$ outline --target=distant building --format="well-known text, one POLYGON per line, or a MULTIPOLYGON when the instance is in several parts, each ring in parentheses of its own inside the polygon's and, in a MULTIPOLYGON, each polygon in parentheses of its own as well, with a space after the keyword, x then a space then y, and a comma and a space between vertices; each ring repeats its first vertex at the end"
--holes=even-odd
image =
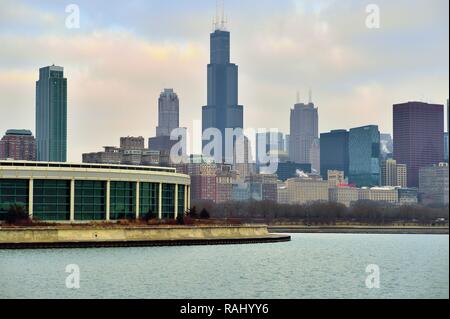
POLYGON ((312 173, 311 164, 302 164, 290 162, 283 162, 278 164, 277 175, 279 179, 279 180, 284 181, 288 180, 288 179, 297 177, 299 172, 301 171, 305 173, 312 173))
POLYGON ((293 109, 291 109, 290 118, 290 138, 289 157, 292 162, 302 164, 312 164, 311 152, 311 148, 314 142, 319 138, 318 127, 318 110, 312 102, 307 104, 299 103, 295 104, 293 109))
POLYGON ((398 191, 396 187, 375 187, 371 188, 366 188, 358 189, 359 200, 364 201, 371 201, 387 203, 391 204, 395 204, 395 205, 399 203, 399 195, 398 191))
POLYGON ((245 182, 251 185, 251 189, 261 189, 261 200, 277 202, 278 198, 277 191, 278 179, 276 175, 262 174, 252 175, 247 177, 245 182))
POLYGON ((216 198, 215 203, 223 203, 232 201, 232 193, 233 183, 236 179, 236 172, 233 171, 231 165, 222 165, 216 172, 216 198))
POLYGON ((389 134, 383 133, 385 134, 380 134, 380 156, 382 160, 392 159, 393 155, 393 140, 391 134, 389 134))
POLYGON ((346 130, 334 130, 328 133, 322 133, 320 136, 320 171, 324 179, 327 179, 327 174, 329 170, 336 170, 344 172, 345 177, 348 177, 349 173, 349 132, 346 130))
POLYGON ((396 160, 389 159, 382 162, 381 169, 381 186, 396 186, 404 188, 408 187, 407 186, 407 168, 405 164, 397 164, 396 160))
POLYGON ((443 135, 444 129, 444 122, 443 105, 431 104, 419 102, 410 102, 402 104, 397 104, 393 106, 394 142, 394 159, 400 164, 406 164, 408 173, 408 187, 419 187, 419 169, 425 167, 442 162, 444 158, 444 139, 443 135))
POLYGON ((358 187, 371 187, 380 185, 380 134, 377 126, 371 125, 352 129, 351 128, 349 135, 349 182, 356 185, 358 187))
POLYGON ((350 207, 351 205, 359 200, 359 191, 358 189, 354 187, 344 186, 339 186, 337 187, 329 188, 329 201, 332 202, 341 204, 347 206, 345 207, 350 207))
POLYGON ((36 129, 37 161, 66 162, 67 158, 67 80, 64 76, 64 69, 61 67, 52 65, 52 66, 41 68, 39 72, 39 79, 36 83, 36 129))
POLYGON ((179 128, 179 99, 177 95, 173 89, 165 89, 160 95, 158 102, 158 126, 156 129, 156 137, 166 136, 170 136, 173 130, 179 128))
POLYGON ((444 134, 444 161, 448 163, 449 161, 449 134, 450 133, 446 132, 444 134))
POLYGON ((35 139, 33 136, 31 131, 27 130, 8 130, 0 141, 0 159, 9 159, 31 161, 35 161, 36 157, 36 150, 35 139))
POLYGON ((328 182, 318 178, 293 178, 286 181, 286 185, 288 194, 288 199, 290 204, 305 204, 313 202, 322 201, 329 201, 328 182))
POLYGON ((398 188, 398 196, 399 204, 402 205, 416 205, 418 202, 418 189, 416 188, 398 188))
POLYGON ((275 154, 284 153, 284 149, 285 149, 283 133, 279 132, 268 132, 264 133, 256 133, 256 164, 259 172, 261 156, 267 156, 270 154, 275 154))
POLYGON ((327 178, 328 182, 329 188, 339 187, 340 186, 344 186, 344 184, 347 184, 347 179, 346 181, 345 175, 343 171, 333 170, 328 170, 327 178))
POLYGON ((439 163, 441 164, 424 167, 419 170, 419 195, 421 202, 426 205, 436 204, 439 205, 449 205, 449 168, 448 163, 439 163))
POLYGON ((126 150, 144 150, 145 148, 145 141, 143 137, 133 137, 127 136, 129 137, 121 137, 120 140, 120 148, 125 151, 126 150))
POLYGON ((109 146, 105 147, 103 152, 84 153, 82 156, 83 163, 112 164, 136 165, 151 166, 168 166, 170 163, 168 154, 158 151, 147 150, 144 145, 145 141, 143 137, 122 137, 120 140, 120 147, 109 146))
MULTIPOLYGON (((207 68, 207 105, 202 107, 202 131, 212 128, 218 129, 222 135, 222 156, 225 161, 225 146, 226 128, 230 129, 243 128, 243 106, 238 103, 238 65, 231 63, 230 55, 230 34, 231 33, 218 26, 210 35, 210 62, 207 68)), ((207 145, 210 141, 204 141, 207 145)))

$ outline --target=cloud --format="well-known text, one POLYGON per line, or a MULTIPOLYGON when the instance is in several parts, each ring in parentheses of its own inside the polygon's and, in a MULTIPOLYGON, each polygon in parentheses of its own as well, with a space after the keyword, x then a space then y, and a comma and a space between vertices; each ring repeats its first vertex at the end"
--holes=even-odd
MULTIPOLYGON (((3 0, 0 7, 0 131, 15 127, 34 128, 34 93, 39 67, 55 63, 64 66, 69 83, 69 159, 79 162, 82 152, 99 150, 103 145, 117 145, 120 136, 133 135, 152 136, 157 124, 157 99, 161 90, 167 87, 174 88, 181 100, 181 124, 192 129, 192 121, 201 119, 201 106, 206 103, 206 65, 209 61, 209 33, 215 1, 201 0, 194 2, 133 0, 125 7, 122 2, 80 1, 82 29, 69 31, 63 27, 65 15, 63 2, 45 1, 15 1, 3 0)), ((295 102, 296 91, 300 90, 303 101, 309 88, 313 89, 314 100, 319 108, 321 131, 378 123, 383 131, 392 131, 392 104, 406 100, 423 99, 442 103, 448 96, 448 0, 379 1, 381 12, 381 30, 370 30, 365 27, 365 6, 370 1, 350 0, 344 1, 322 0, 248 1, 228 0, 229 30, 232 34, 232 61, 239 65, 240 103, 245 105, 245 122, 247 127, 276 127, 287 133, 289 129, 289 110, 295 102)))

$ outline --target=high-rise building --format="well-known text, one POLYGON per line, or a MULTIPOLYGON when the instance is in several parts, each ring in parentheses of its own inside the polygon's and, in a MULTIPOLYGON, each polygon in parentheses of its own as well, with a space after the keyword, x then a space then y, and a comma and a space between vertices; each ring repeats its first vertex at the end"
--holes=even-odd
POLYGON ((36 131, 37 153, 37 161, 66 162, 67 158, 67 80, 64 76, 64 71, 63 67, 53 65, 46 67, 40 69, 39 79, 36 83, 36 131))
POLYGON ((260 167, 262 158, 259 157, 266 156, 270 154, 274 154, 279 155, 284 153, 285 146, 284 141, 283 133, 279 132, 268 132, 264 133, 256 133, 256 164, 258 168, 260 167), (263 147, 263 149, 260 148, 263 147))
POLYGON ((173 89, 164 89, 158 100, 158 125, 156 129, 156 137, 149 138, 148 147, 151 151, 158 151, 165 156, 169 156, 171 149, 178 141, 170 138, 172 131, 179 128, 179 98, 173 89))
POLYGON ((446 132, 444 134, 444 160, 445 162, 449 162, 449 134, 450 133, 446 132))
POLYGON ((379 126, 372 125, 351 129, 349 133, 349 182, 356 185, 358 187, 368 187, 379 186, 380 182, 380 133, 378 127, 379 126))
POLYGON ((444 158, 444 143, 443 139, 444 123, 443 105, 431 104, 419 102, 410 102, 402 104, 393 105, 394 146, 394 159, 401 164, 406 164, 408 173, 408 187, 418 187, 419 168, 425 167, 442 162, 444 158))
POLYGON ((327 174, 329 170, 334 170, 343 171, 345 176, 348 177, 349 171, 349 132, 346 130, 334 130, 328 133, 324 133, 320 135, 320 163, 321 168, 320 170, 323 178, 327 180, 327 174))
POLYGON ((396 186, 404 188, 408 187, 407 186, 407 168, 405 164, 398 164, 396 160, 389 159, 382 162, 381 167, 381 186, 396 186))
POLYGON ((425 167, 419 168, 419 196, 422 203, 426 205, 436 204, 439 205, 449 205, 449 165, 446 163, 440 163, 438 164, 432 165, 425 167))
POLYGON ((0 141, 0 159, 9 159, 31 161, 35 161, 36 157, 36 152, 35 139, 33 136, 31 131, 27 130, 8 130, 5 135, 0 141))
MULTIPOLYGON (((243 128, 243 106, 238 104, 238 66, 230 62, 230 32, 226 31, 223 24, 216 24, 216 30, 210 36, 210 63, 207 68, 207 105, 202 107, 202 125, 203 131, 210 128, 218 129, 222 135, 222 158, 230 162, 231 158, 226 159, 225 147, 226 129, 232 129, 243 128)), ((210 141, 202 141, 206 144, 210 141)))
POLYGON ((391 159, 393 155, 393 140, 391 134, 383 133, 385 134, 380 134, 380 155, 382 160, 391 159))
POLYGON ((290 120, 290 140, 289 155, 292 162, 303 164, 312 164, 311 149, 314 142, 319 138, 318 127, 318 110, 312 102, 308 103, 309 104, 299 103, 295 104, 293 109, 291 109, 290 120))
POLYGON ((158 126, 156 129, 156 136, 170 136, 173 130, 179 127, 179 99, 177 95, 173 89, 165 89, 160 95, 158 102, 158 126))

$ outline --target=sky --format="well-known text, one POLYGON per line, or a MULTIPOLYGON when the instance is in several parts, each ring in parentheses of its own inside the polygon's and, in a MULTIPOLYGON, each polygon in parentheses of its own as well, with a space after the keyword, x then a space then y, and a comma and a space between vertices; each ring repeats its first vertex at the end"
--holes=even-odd
MULTIPOLYGON (((102 147, 118 145, 120 136, 154 136, 157 123, 157 100, 163 88, 173 88, 180 97, 180 124, 192 131, 195 121, 201 121, 201 108, 206 102, 206 66, 209 62, 209 36, 216 10, 216 0, 0 0, 0 136, 9 128, 35 129, 35 86, 39 68, 53 64, 63 66, 68 82, 68 161, 80 162, 82 153, 100 151, 102 147), (68 15, 65 8, 71 4, 78 5, 80 16, 79 28, 66 28, 68 15)), ((231 61, 239 65, 239 101, 244 107, 244 123, 247 128, 277 128, 284 133, 289 133, 289 113, 300 94, 300 100, 306 102, 311 88, 313 101, 319 109, 320 132, 373 124, 379 125, 381 132, 392 133, 392 104, 415 100, 444 104, 449 96, 449 0, 225 0, 227 28, 231 33, 231 61), (375 4, 379 10, 379 28, 368 28, 366 22, 374 13, 365 11, 370 4, 375 4)))

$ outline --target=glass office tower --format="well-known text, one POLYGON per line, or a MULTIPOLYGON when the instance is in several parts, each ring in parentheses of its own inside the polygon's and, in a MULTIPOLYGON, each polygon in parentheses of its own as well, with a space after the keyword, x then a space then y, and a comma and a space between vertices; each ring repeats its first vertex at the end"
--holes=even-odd
POLYGON ((378 127, 379 126, 371 125, 352 129, 351 128, 349 135, 349 182, 356 185, 358 187, 372 187, 380 185, 380 133, 378 127))
POLYGON ((41 68, 40 71, 39 79, 36 83, 36 130, 37 160, 51 162, 66 162, 67 158, 67 80, 64 76, 64 69, 61 67, 52 65, 52 66, 41 68))

